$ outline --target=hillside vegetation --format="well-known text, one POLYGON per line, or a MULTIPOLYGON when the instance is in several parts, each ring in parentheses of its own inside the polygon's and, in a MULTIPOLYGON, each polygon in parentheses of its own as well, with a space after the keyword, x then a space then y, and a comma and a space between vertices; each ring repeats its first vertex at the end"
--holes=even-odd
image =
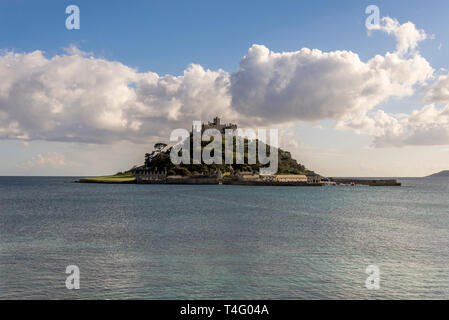
MULTIPOLYGON (((151 170, 167 170, 168 175, 176 175, 187 176, 199 174, 207 174, 214 172, 218 169, 225 175, 238 171, 258 172, 260 167, 268 167, 268 165, 261 165, 258 161, 254 164, 248 164, 248 140, 244 139, 244 164, 235 164, 237 155, 236 150, 236 138, 234 138, 233 152, 234 160, 234 164, 224 164, 224 159, 225 155, 224 150, 225 145, 223 141, 222 146, 222 154, 223 164, 215 164, 207 165, 203 163, 201 164, 184 164, 175 165, 171 162, 170 157, 171 148, 154 155, 151 160, 147 159, 145 165, 138 168, 145 168, 151 170)), ((278 174, 304 174, 310 171, 304 165, 300 164, 294 159, 291 156, 290 152, 278 149, 278 174)), ((208 143, 210 142, 202 142, 202 150, 208 143)), ((268 157, 270 148, 267 144, 266 148, 268 157)), ((191 145, 190 149, 193 150, 192 137, 190 140, 191 145)), ((190 157, 191 163, 192 163, 192 150, 191 152, 190 157)))

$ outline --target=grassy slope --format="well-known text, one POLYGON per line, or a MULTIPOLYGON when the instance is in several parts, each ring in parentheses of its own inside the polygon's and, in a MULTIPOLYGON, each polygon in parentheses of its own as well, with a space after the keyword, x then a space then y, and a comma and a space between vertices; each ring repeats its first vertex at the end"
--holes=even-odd
POLYGON ((81 179, 82 180, 89 182, 112 182, 110 183, 117 182, 117 183, 124 182, 131 182, 135 181, 135 175, 130 173, 126 173, 128 174, 119 174, 108 176, 92 177, 81 179))

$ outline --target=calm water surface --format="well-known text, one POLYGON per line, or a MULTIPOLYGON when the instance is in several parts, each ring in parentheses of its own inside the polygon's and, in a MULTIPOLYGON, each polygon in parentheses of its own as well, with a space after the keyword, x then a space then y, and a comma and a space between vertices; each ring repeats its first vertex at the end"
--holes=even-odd
POLYGON ((68 183, 75 178, 0 177, 0 299, 79 299, 338 299, 343 298, 428 299, 449 299, 449 179, 400 179, 404 187, 279 187, 152 185, 112 185, 68 183), (69 290, 65 288, 66 266, 76 264, 81 271, 81 290, 69 290), (372 264, 379 266, 381 274, 380 290, 374 291, 365 289, 366 267, 372 264))

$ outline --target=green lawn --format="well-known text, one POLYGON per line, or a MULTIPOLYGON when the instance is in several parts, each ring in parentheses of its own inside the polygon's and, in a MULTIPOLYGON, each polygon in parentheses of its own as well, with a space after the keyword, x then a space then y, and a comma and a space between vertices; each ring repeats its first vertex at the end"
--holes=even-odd
POLYGON ((117 175, 107 176, 92 177, 80 179, 85 180, 91 182, 131 182, 136 180, 135 175, 131 174, 115 174, 117 175))

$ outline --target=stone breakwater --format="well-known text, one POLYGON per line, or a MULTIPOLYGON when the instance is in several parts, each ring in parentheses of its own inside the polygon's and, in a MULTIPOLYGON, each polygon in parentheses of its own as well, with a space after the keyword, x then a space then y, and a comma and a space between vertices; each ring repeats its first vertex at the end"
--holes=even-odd
POLYGON ((230 180, 224 179, 222 183, 222 184, 229 185, 236 185, 257 186, 304 186, 309 187, 318 186, 322 186, 322 184, 320 183, 295 182, 288 182, 266 181, 250 181, 230 180))
POLYGON ((334 178, 331 180, 335 182, 338 184, 353 184, 357 185, 378 186, 401 186, 401 183, 394 179, 356 179, 344 178, 340 179, 338 178, 334 178))

